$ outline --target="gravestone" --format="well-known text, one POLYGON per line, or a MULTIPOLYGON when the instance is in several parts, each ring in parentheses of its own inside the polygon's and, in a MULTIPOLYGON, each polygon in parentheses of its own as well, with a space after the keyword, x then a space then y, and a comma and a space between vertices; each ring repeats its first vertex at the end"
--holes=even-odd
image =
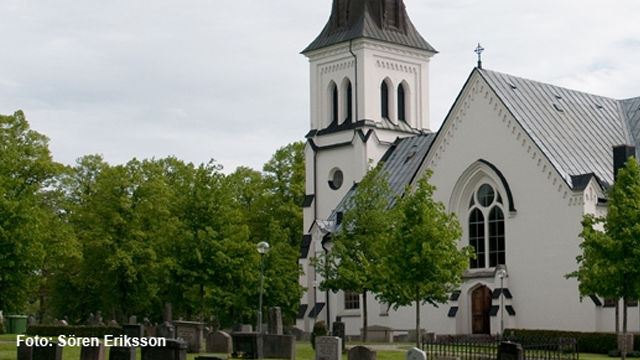
POLYGON ((167 339, 166 341, 166 345, 161 347, 157 346, 150 346, 141 348, 141 356, 142 360, 186 360, 187 354, 187 343, 181 340, 167 339))
POLYGON ((315 337, 315 360, 342 360, 342 350, 341 340, 339 337, 325 336, 315 337))
POLYGON ((30 314, 27 320, 27 324, 28 326, 32 325, 36 325, 36 319, 35 314, 30 314))
POLYGON ((408 351, 406 355, 406 360, 426 360, 427 358, 426 352, 423 351, 416 347, 414 347, 408 351))
POLYGON ((359 345, 360 346, 355 346, 351 348, 348 352, 347 356, 348 360, 376 360, 377 356, 377 352, 368 347, 359 345))
POLYGON ((29 346, 28 346, 23 342, 21 342, 17 349, 17 360, 33 360, 33 347, 29 346))
POLYGON ((340 337, 342 341, 341 340, 342 346, 342 351, 344 352, 346 344, 345 337, 346 331, 346 327, 345 323, 340 321, 337 321, 333 323, 332 328, 332 335, 335 336, 340 337))
POLYGON ((295 360, 295 336, 291 335, 279 335, 263 334, 262 341, 263 355, 265 359, 284 359, 295 360))
MULTIPOLYGON (((374 342, 385 342, 392 343, 393 339, 394 329, 389 327, 377 325, 367 327, 367 331, 368 335, 367 341, 374 342)), ((361 339, 363 339, 363 328, 360 329, 361 335, 361 339)))
POLYGON ((217 356, 207 355, 203 355, 205 356, 199 356, 194 359, 195 360, 227 360, 226 358, 222 358, 217 356))
MULTIPOLYGON (((417 331, 415 329, 412 329, 408 330, 407 342, 411 342, 415 343, 418 339, 417 331)), ((426 334, 426 329, 420 329, 419 335, 421 338, 423 340, 426 334)))
POLYGON ((206 347, 206 353, 220 353, 231 354, 233 351, 233 347, 232 340, 230 335, 226 333, 221 331, 211 333, 207 336, 206 347))
POLYGON ((502 341, 499 346, 498 351, 498 355, 497 360, 524 360, 524 352, 521 344, 506 341, 502 341))
POLYGON ((176 328, 176 338, 181 339, 187 342, 188 346, 188 353, 200 353, 202 350, 203 336, 203 332, 204 324, 199 322, 183 321, 175 321, 174 324, 176 328))
POLYGON ((158 337, 162 337, 168 339, 174 339, 175 337, 175 327, 170 323, 166 321, 156 327, 156 336, 158 337))
POLYGON ((106 353, 104 343, 100 341, 98 346, 83 346, 81 350, 80 360, 106 360, 106 353))
POLYGON ((48 346, 37 346, 33 348, 33 360, 62 360, 62 353, 63 347, 57 342, 51 341, 48 346))
POLYGON ((271 307, 269 310, 268 333, 272 335, 283 335, 282 315, 280 307, 271 307))
POLYGON ((111 346, 109 352, 109 360, 136 360, 136 349, 132 347, 119 347, 111 346))
POLYGON ((309 341, 310 339, 310 333, 308 332, 306 332, 296 327, 292 327, 294 328, 291 328, 290 333, 295 336, 297 341, 309 341))
POLYGON ((258 359, 263 359, 263 347, 262 334, 256 333, 241 332, 237 332, 232 334, 233 352, 236 356, 242 355, 243 358, 258 359))

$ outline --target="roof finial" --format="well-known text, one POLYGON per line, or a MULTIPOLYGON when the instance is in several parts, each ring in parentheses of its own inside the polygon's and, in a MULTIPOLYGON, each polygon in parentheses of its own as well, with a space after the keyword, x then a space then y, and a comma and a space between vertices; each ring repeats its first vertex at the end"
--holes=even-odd
POLYGON ((482 62, 481 55, 484 50, 485 50, 478 42, 478 45, 474 52, 477 53, 478 57, 478 63, 477 67, 480 69, 482 69, 482 62))

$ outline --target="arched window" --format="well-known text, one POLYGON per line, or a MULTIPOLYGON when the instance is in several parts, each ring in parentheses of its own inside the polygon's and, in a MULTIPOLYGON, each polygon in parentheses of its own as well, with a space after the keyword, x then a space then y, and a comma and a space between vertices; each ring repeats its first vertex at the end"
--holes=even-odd
POLYGON ((469 245, 474 247, 476 258, 470 261, 470 268, 485 268, 488 260, 489 267, 497 267, 495 266, 506 264, 506 256, 505 225, 502 196, 491 185, 484 183, 473 193, 469 205, 469 245))
POLYGON ((389 94, 388 87, 385 81, 383 81, 381 85, 381 116, 384 118, 389 119, 389 94))
POLYGON ((347 85, 346 92, 346 117, 345 121, 350 122, 352 115, 353 111, 353 107, 352 86, 350 80, 347 85))
POLYGON ((406 121, 406 114, 405 105, 406 107, 405 98, 405 90, 403 84, 398 85, 397 94, 398 116, 398 120, 406 121))
POLYGON ((332 115, 331 122, 333 123, 337 123, 338 121, 339 108, 338 103, 338 90, 337 86, 333 83, 332 98, 332 115))

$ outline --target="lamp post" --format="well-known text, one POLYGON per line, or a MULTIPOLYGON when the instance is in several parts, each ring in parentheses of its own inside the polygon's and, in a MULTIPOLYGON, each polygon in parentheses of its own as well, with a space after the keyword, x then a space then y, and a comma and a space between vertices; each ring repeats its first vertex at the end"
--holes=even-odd
POLYGON ((507 274, 507 271, 504 269, 500 269, 497 273, 497 274, 500 279, 500 302, 501 314, 500 337, 502 337, 504 330, 504 291, 503 282, 504 278, 507 274))
POLYGON ((262 241, 257 244, 257 250, 261 256, 261 262, 260 283, 259 306, 258 313, 258 317, 257 332, 262 334, 262 308, 263 286, 264 260, 264 256, 269 250, 269 245, 266 241, 262 241))
POLYGON ((314 297, 314 305, 313 310, 314 316, 314 320, 314 322, 313 320, 314 327, 317 320, 317 297, 317 291, 318 281, 316 280, 314 280, 312 284, 313 285, 314 297))

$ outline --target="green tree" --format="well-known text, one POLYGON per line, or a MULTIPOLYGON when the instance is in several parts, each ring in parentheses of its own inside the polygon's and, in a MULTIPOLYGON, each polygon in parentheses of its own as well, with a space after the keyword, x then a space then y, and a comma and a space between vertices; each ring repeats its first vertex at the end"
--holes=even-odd
MULTIPOLYGON (((428 303, 436 306, 447 302, 451 293, 460 287, 464 271, 468 268, 468 260, 472 253, 470 248, 458 249, 458 241, 463 233, 455 214, 447 213, 444 203, 433 201, 434 186, 428 183, 431 171, 418 180, 415 189, 407 188, 403 197, 399 198, 394 211, 395 223, 393 236, 386 239, 386 256, 382 258, 382 271, 379 271, 379 299, 392 304, 395 309, 415 303, 416 311, 416 334, 420 334, 420 303, 428 303)), ((421 337, 417 336, 417 347, 421 346, 421 337)))
POLYGON ((62 171, 63 167, 53 161, 48 148, 48 138, 31 129, 22 111, 17 111, 12 115, 0 117, 0 183, 0 247, 2 251, 0 255, 0 308, 7 313, 23 311, 30 297, 34 296, 39 288, 46 257, 46 245, 48 240, 56 237, 54 233, 56 226, 49 226, 57 221, 52 208, 46 200, 57 175, 62 171))
MULTIPOLYGON (((623 299, 623 333, 627 334, 627 302, 632 299, 640 299, 640 166, 634 158, 630 158, 618 172, 617 179, 612 188, 608 193, 607 212, 606 217, 596 217, 590 214, 584 216, 582 221, 583 229, 580 235, 584 240, 580 245, 583 253, 577 257, 578 270, 567 275, 567 277, 575 277, 579 282, 579 290, 582 296, 597 295, 612 299, 623 299)), ((624 341, 622 356, 626 357, 626 341, 624 341)))
POLYGON ((367 341, 368 314, 367 303, 367 296, 368 292, 376 293, 380 288, 380 265, 384 252, 384 245, 393 234, 393 215, 389 207, 392 194, 385 175, 381 173, 382 164, 368 171, 357 187, 355 194, 346 201, 342 224, 333 239, 333 249, 323 257, 312 259, 312 263, 317 271, 324 279, 320 285, 320 290, 345 291, 353 291, 363 295, 363 341, 367 341))

